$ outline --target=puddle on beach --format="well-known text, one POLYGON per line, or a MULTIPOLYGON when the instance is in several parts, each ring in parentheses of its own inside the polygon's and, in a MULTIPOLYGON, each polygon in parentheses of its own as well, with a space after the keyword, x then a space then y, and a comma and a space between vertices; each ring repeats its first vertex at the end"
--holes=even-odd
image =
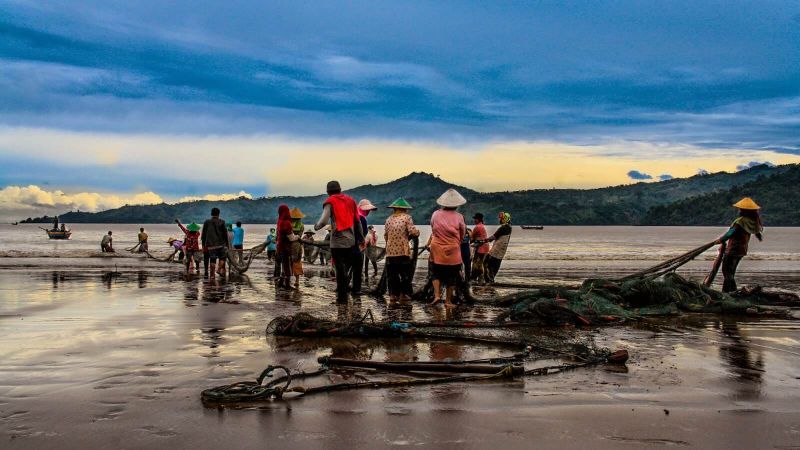
MULTIPOLYGON (((234 442, 239 446, 362 447, 367 448, 415 445, 446 447, 526 446, 533 439, 543 447, 587 445, 608 449, 623 446, 705 446, 727 442, 738 447, 791 446, 800 443, 800 322, 770 319, 742 319, 694 316, 652 321, 634 326, 570 332, 593 337, 599 345, 630 350, 631 359, 626 367, 601 366, 521 381, 440 385, 405 388, 338 392, 289 401, 276 401, 241 410, 204 408, 198 396, 204 388, 253 379, 270 363, 308 371, 318 367, 317 358, 324 355, 383 361, 473 359, 514 353, 515 348, 444 340, 392 340, 265 338, 264 329, 273 317, 301 312, 342 320, 360 317, 371 310, 377 320, 425 321, 458 320, 489 321, 500 311, 481 304, 449 312, 417 303, 389 307, 366 294, 344 306, 334 304, 333 283, 319 266, 310 266, 299 290, 277 292, 266 277, 268 267, 261 263, 249 276, 211 283, 201 277, 183 275, 176 265, 117 270, 20 268, 0 270, 0 441, 20 448, 63 447, 206 447, 234 442)), ((340 371, 303 382, 309 385, 374 378, 370 372, 340 371)), ((580 275, 546 272, 537 278, 577 284, 580 275)), ((511 291, 478 287, 477 294, 485 299, 511 291)), ((511 266, 509 279, 526 279, 511 266)))

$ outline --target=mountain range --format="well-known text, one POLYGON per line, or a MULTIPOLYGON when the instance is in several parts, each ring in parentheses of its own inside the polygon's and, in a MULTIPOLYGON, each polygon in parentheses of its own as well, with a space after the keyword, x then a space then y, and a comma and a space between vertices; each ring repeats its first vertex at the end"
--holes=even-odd
MULTIPOLYGON (((561 225, 726 225, 735 213, 730 205, 743 196, 749 196, 762 203, 765 222, 770 225, 800 226, 800 164, 777 166, 760 165, 734 173, 721 172, 647 183, 639 183, 594 189, 545 189, 484 193, 450 183, 432 174, 417 172, 385 184, 361 186, 344 191, 355 199, 368 198, 380 208, 369 217, 372 223, 382 223, 390 212, 385 206, 402 196, 414 206, 412 214, 416 223, 426 223, 436 208, 435 199, 450 186, 456 188, 469 202, 460 210, 467 218, 476 212, 484 213, 489 224, 496 223, 496 214, 501 211, 510 211, 514 224, 561 225)), ((69 212, 60 216, 61 221, 67 223, 170 223, 177 217, 185 223, 207 219, 211 207, 219 207, 225 220, 247 223, 275 223, 277 216, 277 207, 282 203, 299 208, 307 214, 306 224, 316 221, 325 195, 267 197, 255 199, 241 198, 224 201, 197 201, 173 204, 133 205, 95 213, 69 212)), ((24 222, 49 222, 50 218, 36 218, 24 222)))

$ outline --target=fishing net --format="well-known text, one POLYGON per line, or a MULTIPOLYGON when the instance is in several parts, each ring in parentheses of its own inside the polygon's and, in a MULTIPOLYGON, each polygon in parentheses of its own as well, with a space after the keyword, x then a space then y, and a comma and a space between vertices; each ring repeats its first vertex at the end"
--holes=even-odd
POLYGON ((686 312, 729 314, 776 314, 789 312, 774 309, 778 306, 800 306, 800 299, 794 294, 783 292, 778 293, 757 289, 744 290, 731 294, 722 293, 697 282, 689 280, 674 272, 670 272, 656 279, 646 276, 615 281, 599 279, 586 280, 579 289, 572 290, 557 288, 532 290, 500 299, 498 304, 509 308, 500 316, 501 320, 536 322, 548 325, 560 325, 568 323, 583 324, 596 324, 629 320, 643 317, 675 315, 686 312))
POLYGON ((251 403, 293 398, 345 390, 406 388, 436 384, 498 381, 550 375, 593 365, 609 363, 619 364, 628 360, 627 351, 611 352, 607 349, 598 347, 590 336, 567 330, 551 331, 541 334, 516 333, 516 337, 500 337, 479 331, 498 329, 509 331, 512 327, 495 323, 456 322, 432 323, 397 322, 377 322, 369 310, 364 316, 347 322, 338 322, 303 313, 275 318, 267 327, 267 335, 305 337, 344 337, 423 339, 470 339, 493 344, 510 344, 519 350, 515 353, 479 359, 430 361, 375 361, 368 359, 343 359, 331 355, 318 358, 319 368, 311 372, 292 371, 284 366, 269 366, 253 381, 239 382, 207 389, 201 393, 201 399, 206 407, 247 407, 251 403), (313 386, 300 386, 295 382, 309 379, 335 371, 353 372, 360 370, 372 379, 359 376, 364 381, 317 384, 313 386), (278 369, 282 372, 281 376, 266 382, 278 369))

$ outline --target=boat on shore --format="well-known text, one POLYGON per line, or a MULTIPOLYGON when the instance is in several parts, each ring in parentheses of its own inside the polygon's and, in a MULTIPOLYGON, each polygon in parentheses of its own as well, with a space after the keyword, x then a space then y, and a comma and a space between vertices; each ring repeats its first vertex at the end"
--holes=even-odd
POLYGON ((49 239, 62 240, 66 240, 70 239, 71 235, 71 230, 49 230, 45 228, 39 227, 47 233, 49 239))
POLYGON ((544 226, 540 225, 522 225, 520 226, 522 229, 531 230, 543 230, 544 228, 544 226))

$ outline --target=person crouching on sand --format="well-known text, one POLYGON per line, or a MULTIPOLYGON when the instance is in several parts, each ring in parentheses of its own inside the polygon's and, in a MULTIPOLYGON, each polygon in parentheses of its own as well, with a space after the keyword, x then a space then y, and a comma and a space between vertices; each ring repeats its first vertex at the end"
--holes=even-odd
POLYGON ((178 261, 183 263, 185 257, 183 249, 183 241, 177 239, 173 237, 169 237, 167 241, 168 246, 174 250, 170 257, 173 261, 176 254, 178 256, 178 261))
POLYGON ((738 217, 734 220, 729 229, 716 243, 727 243, 722 263, 723 283, 723 292, 733 292, 737 290, 735 276, 738 265, 743 257, 747 255, 749 243, 751 235, 755 235, 759 242, 763 240, 763 227, 759 210, 760 206, 749 197, 745 197, 734 205, 738 210, 738 217))
POLYGON ((217 273, 224 276, 225 272, 225 259, 227 256, 227 250, 229 246, 229 242, 225 221, 219 218, 220 211, 217 207, 211 209, 211 218, 206 220, 203 225, 201 235, 201 241, 204 248, 208 249, 210 265, 210 278, 212 281, 217 273))
POLYGON ((113 247, 112 231, 108 231, 107 235, 103 236, 100 244, 101 252, 106 253, 114 253, 115 251, 113 247))
POLYGON ((193 266, 198 274, 199 272, 199 265, 198 261, 200 258, 200 246, 199 242, 200 238, 200 226, 193 222, 187 226, 184 226, 177 218, 175 221, 179 227, 184 233, 183 250, 185 255, 186 267, 186 274, 191 273, 193 266))

